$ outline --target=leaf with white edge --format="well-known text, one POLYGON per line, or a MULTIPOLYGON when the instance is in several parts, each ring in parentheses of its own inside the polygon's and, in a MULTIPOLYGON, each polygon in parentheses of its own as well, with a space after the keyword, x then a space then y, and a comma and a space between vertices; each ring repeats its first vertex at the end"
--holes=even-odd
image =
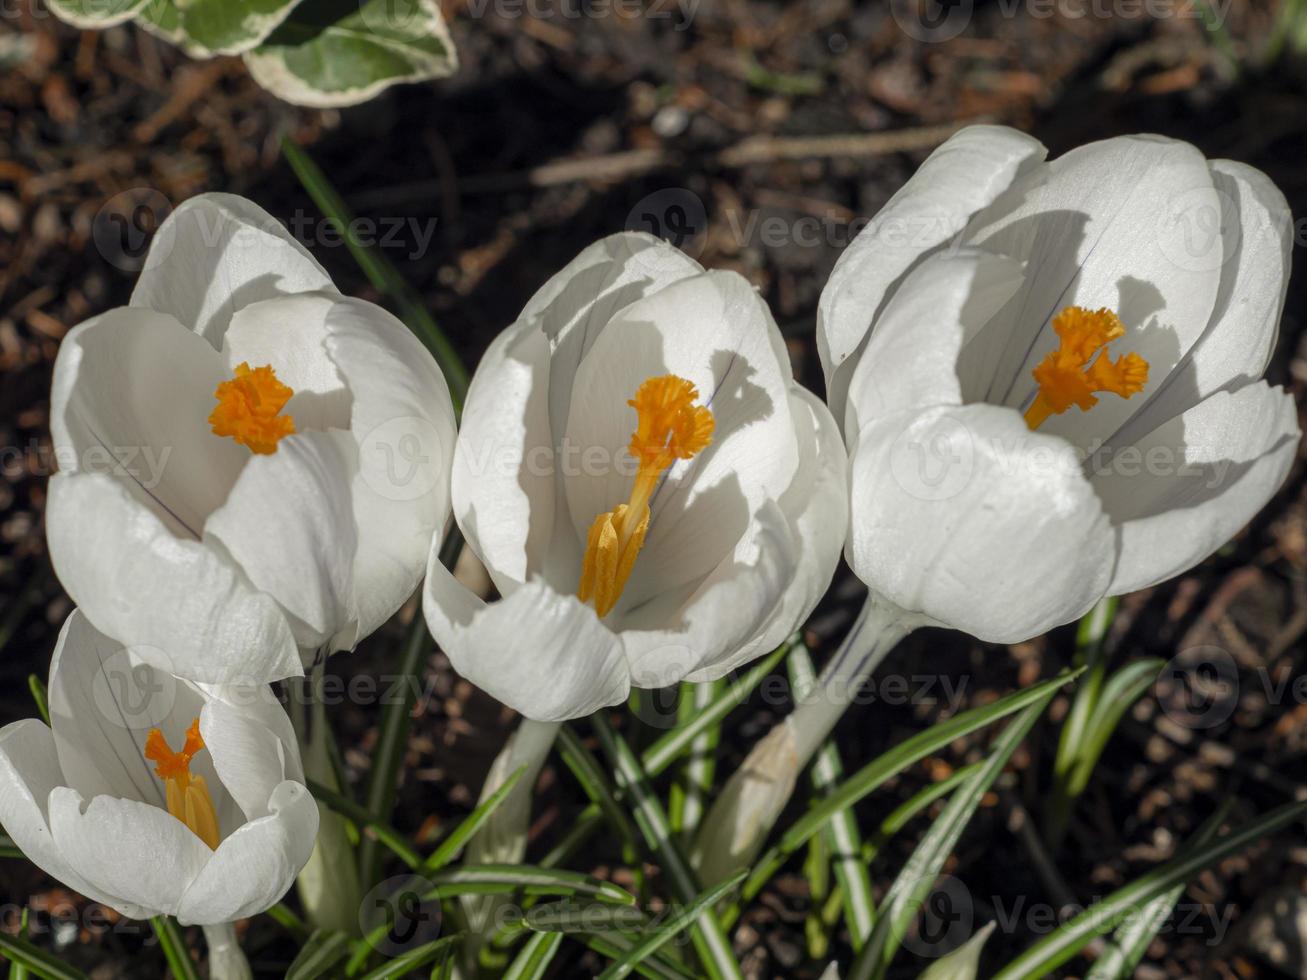
POLYGON ((178 25, 185 38, 194 45, 214 54, 238 54, 259 46, 299 5, 302 0, 187 0, 176 5, 179 15, 178 25))
POLYGON ((997 923, 992 921, 955 950, 941 958, 919 975, 918 980, 976 980, 979 968, 980 956, 985 943, 994 930, 997 923))
POLYGON ((47 0, 48 7, 59 19, 76 27, 86 29, 101 29, 130 20, 149 0, 47 0))
POLYGON ((457 56, 447 27, 435 0, 304 0, 289 18, 259 47, 244 54, 251 75, 264 87, 290 103, 314 107, 336 107, 362 103, 393 84, 448 76, 457 69, 457 56))
POLYGON ((186 35, 181 24, 181 13, 175 0, 146 0, 136 13, 135 23, 147 32, 156 36, 169 43, 179 47, 189 56, 196 59, 205 59, 211 57, 213 53, 186 35))

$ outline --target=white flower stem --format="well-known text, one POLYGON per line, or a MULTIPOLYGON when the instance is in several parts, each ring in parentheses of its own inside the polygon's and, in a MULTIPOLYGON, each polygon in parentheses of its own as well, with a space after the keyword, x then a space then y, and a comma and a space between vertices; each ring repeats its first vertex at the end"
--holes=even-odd
POLYGON ((205 925, 203 930, 209 951, 209 980, 252 980, 251 968, 237 940, 233 924, 228 923, 217 925, 205 925))
MULTIPOLYGON (((480 802, 484 802, 520 768, 525 770, 509 794, 501 803, 478 833, 468 843, 463 862, 469 865, 519 863, 525 855, 535 785, 543 765, 551 750, 561 725, 554 722, 541 722, 524 718, 492 764, 481 792, 480 802)), ((504 903, 503 896, 468 896, 462 902, 471 929, 484 940, 490 938, 497 926, 495 913, 504 903)))
POLYGON ((705 887, 711 887, 751 864, 775 822, 793 794, 797 777, 827 738, 842 715, 855 700, 862 685, 897 642, 922 622, 921 618, 870 594, 853 625, 810 692, 800 698, 796 709, 756 745, 725 786, 704 822, 691 855, 705 887))

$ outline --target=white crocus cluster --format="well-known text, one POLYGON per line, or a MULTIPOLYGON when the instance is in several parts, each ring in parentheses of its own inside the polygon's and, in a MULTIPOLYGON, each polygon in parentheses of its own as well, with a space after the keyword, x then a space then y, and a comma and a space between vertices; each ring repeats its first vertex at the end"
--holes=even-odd
POLYGON ((319 652, 349 649, 388 618, 418 586, 433 535, 438 537, 448 512, 448 461, 454 438, 454 418, 446 383, 431 357, 403 324, 375 305, 340 295, 322 268, 280 224, 246 200, 228 195, 203 195, 179 207, 156 233, 130 305, 99 315, 71 330, 59 350, 51 400, 51 428, 60 472, 50 480, 47 531, 52 561, 65 588, 96 627, 193 680, 263 682, 294 675, 319 652))

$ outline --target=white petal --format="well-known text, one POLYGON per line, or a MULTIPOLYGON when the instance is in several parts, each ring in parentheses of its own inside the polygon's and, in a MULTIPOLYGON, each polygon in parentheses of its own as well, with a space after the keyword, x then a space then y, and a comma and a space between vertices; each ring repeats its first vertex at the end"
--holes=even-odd
POLYGON ((224 505, 211 515, 205 526, 205 543, 217 542, 241 568, 256 588, 274 598, 291 616, 298 644, 306 649, 321 646, 349 622, 353 597, 352 566, 358 541, 350 489, 355 470, 354 445, 343 434, 307 430, 281 439, 274 453, 252 455, 224 505))
POLYGON ((69 862, 94 887, 119 896, 131 903, 167 914, 177 914, 184 891, 214 853, 191 830, 161 807, 99 795, 86 804, 75 790, 59 786, 49 795, 50 826, 56 843, 69 862))
POLYGON ((798 476, 779 502, 789 521, 796 552, 792 580, 759 631, 743 647, 689 675, 686 679, 696 682, 716 679, 775 648, 804 623, 825 593, 833 577, 848 530, 848 483, 846 454, 840 432, 824 403, 809 391, 797 385, 792 390, 792 405, 802 452, 798 476))
POLYGON ((694 457, 671 466, 652 499, 649 533, 622 601, 634 604, 703 575, 723 559, 748 528, 749 515, 790 486, 798 460, 788 396, 792 374, 780 335, 766 307, 745 279, 735 274, 715 272, 680 281, 620 312, 595 343, 576 375, 577 392, 568 422, 566 443, 578 456, 580 465, 566 474, 567 503, 578 541, 584 541, 595 517, 628 500, 636 468, 627 448, 638 419, 627 403, 647 378, 673 373, 694 383, 716 421, 711 445, 694 457))
POLYGON ((117 642, 96 630, 79 609, 72 612, 61 630, 50 669, 49 709, 64 782, 88 799, 100 794, 164 805, 164 792, 142 750, 150 729, 159 727, 174 746, 182 744, 187 726, 200 715, 203 699, 187 685, 178 683, 174 677, 136 657, 117 642))
POLYGON ((574 596, 559 595, 537 579, 527 583, 505 598, 488 605, 464 587, 441 565, 433 549, 424 591, 424 612, 431 631, 459 674, 526 717, 539 721, 564 721, 625 701, 630 687, 629 671, 619 639, 599 621, 592 608, 581 604, 574 596))
POLYGON ((859 350, 896 282, 923 255, 959 233, 973 214, 988 205, 1020 176, 1036 168, 1048 151, 1036 140, 1015 130, 996 126, 971 126, 960 131, 934 151, 911 178, 843 252, 821 294, 818 310, 817 340, 828 389, 828 401, 837 420, 843 422, 845 393, 858 359, 850 360, 859 350))
POLYGON ((51 428, 60 469, 65 472, 100 472, 127 480, 135 496, 154 511, 177 535, 198 539, 205 517, 222 503, 250 453, 232 440, 214 435, 208 422, 217 385, 230 376, 221 357, 206 343, 169 316, 151 311, 122 307, 87 321, 72 330, 59 347, 51 396, 51 428))
POLYGON ((653 689, 670 686, 690 676, 715 677, 728 671, 742 649, 750 658, 769 651, 751 642, 764 630, 772 613, 781 605, 800 559, 799 555, 804 543, 797 540, 787 519, 775 501, 764 506, 751 523, 749 537, 694 589, 671 590, 620 616, 621 637, 630 665, 632 686, 653 689))
POLYGON ((125 915, 136 918, 148 917, 149 912, 89 884, 72 866, 56 844, 49 827, 48 804, 51 792, 64 783, 50 729, 34 718, 9 724, 0 730, 0 826, 30 860, 48 874, 89 898, 113 907, 125 915))
POLYGON ((1113 355, 1135 350, 1150 363, 1149 386, 1131 400, 1105 393, 1090 413, 1074 409, 1045 421, 1040 432, 1063 436, 1083 447, 1114 432, 1151 394, 1203 332, 1214 307, 1224 253, 1219 234, 1195 245, 1191 223, 1196 215, 1220 211, 1204 157, 1192 145, 1156 136, 1129 136, 1081 146, 1048 164, 1048 177, 1034 187, 1016 186, 1011 193, 1022 195, 1018 207, 1003 199, 976 219, 965 235, 968 242, 1027 262, 1025 286, 1014 295, 998 318, 1012 323, 1010 336, 995 360, 985 401, 1022 409, 1037 388, 1030 372, 1057 344, 1050 321, 1064 306, 1107 307, 1119 312, 1128 334, 1112 346, 1113 355))
POLYGON ((277 220, 247 199, 228 194, 204 194, 188 200, 174 210, 155 235, 130 303, 169 314, 205 338, 217 350, 233 313, 248 304, 273 297, 314 290, 334 290, 330 277, 304 247, 277 220))
POLYGON ((1107 466, 1108 472, 1094 477, 1093 483, 1112 521, 1119 526, 1120 556, 1110 589, 1115 594, 1141 589, 1185 571, 1221 546, 1256 514, 1282 484, 1297 453, 1300 435, 1293 398, 1261 381, 1232 392, 1220 391, 1140 439, 1129 453, 1118 453, 1107 466))
MULTIPOLYGON (((286 747, 276 732, 263 724, 260 711, 252 710, 245 704, 235 704, 221 700, 213 700, 206 704, 200 716, 201 733, 221 785, 233 798, 247 820, 255 820, 267 816, 269 801, 278 786, 287 779, 286 747)), ((256 700, 271 699, 269 688, 250 688, 247 693, 256 700)), ((269 706, 284 715, 273 700, 269 706)))
POLYGON ((207 925, 231 922, 265 911, 285 895, 308 860, 317 837, 319 818, 318 808, 308 790, 300 783, 287 781, 276 787, 266 805, 268 815, 247 824, 225 839, 190 883, 182 897, 177 916, 181 923, 207 925))
POLYGON ((223 355, 229 375, 242 362, 256 368, 267 365, 273 367, 280 381, 293 389, 294 394, 282 412, 295 420, 296 430, 336 428, 349 428, 351 396, 339 370, 327 351, 328 321, 336 306, 353 304, 333 291, 301 294, 256 302, 235 312, 224 338, 223 355))
POLYGON ((553 433, 562 434, 567 421, 577 368, 608 323, 619 310, 680 280, 703 272, 702 266, 668 243, 646 233, 622 232, 594 242, 557 273, 528 301, 517 322, 535 321, 549 338, 552 352, 549 377, 550 423, 553 433))
POLYGON ((991 642, 1019 642, 1080 616, 1105 593, 1115 553, 1109 525, 1072 448, 1066 441, 1029 431, 1019 413, 987 404, 900 414, 866 425, 851 458, 851 534, 847 557, 856 574, 875 591, 901 607, 991 642))
POLYGON ((1180 414, 1220 388, 1233 389, 1261 377, 1271 356, 1288 285, 1293 241, 1293 217, 1283 195, 1263 173, 1243 164, 1220 160, 1208 164, 1221 202, 1222 235, 1225 239, 1226 263, 1221 270, 1221 285, 1208 329, 1146 405, 1141 407, 1107 443, 1112 446, 1127 446, 1163 422, 1180 414))
POLYGON ((556 488, 554 443, 549 420, 550 351, 548 338, 535 320, 521 321, 498 336, 479 363, 465 403, 454 460, 451 491, 455 516, 471 547, 485 565, 502 592, 540 572, 554 527, 556 488))
POLYGON ((890 297, 849 383, 844 432, 849 444, 855 444, 861 419, 871 420, 901 411, 936 405, 961 405, 976 385, 976 378, 959 376, 966 345, 983 346, 991 341, 990 319, 1022 283, 1021 266, 1013 260, 971 249, 933 255, 914 267, 890 297))
POLYGON ((233 678, 267 681, 302 674, 298 652, 283 613, 271 598, 258 592, 235 565, 198 542, 181 540, 170 533, 153 513, 139 504, 118 480, 101 474, 59 473, 49 481, 46 521, 50 555, 61 583, 96 627, 165 671, 216 683, 233 678))
POLYGON ((333 649, 349 649, 388 619, 419 586, 433 537, 441 532, 449 516, 449 481, 456 434, 453 408, 447 383, 431 355, 403 324, 375 305, 346 298, 334 306, 327 320, 327 349, 353 395, 349 429, 358 449, 358 470, 353 481, 353 511, 359 534, 353 573, 355 626, 333 640, 333 649))

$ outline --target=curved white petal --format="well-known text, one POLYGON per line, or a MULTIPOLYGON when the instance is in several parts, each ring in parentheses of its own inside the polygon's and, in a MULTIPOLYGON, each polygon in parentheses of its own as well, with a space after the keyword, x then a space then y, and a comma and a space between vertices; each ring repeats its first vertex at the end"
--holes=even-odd
POLYGON ((652 498, 649 533, 622 601, 636 603, 704 575, 727 555, 748 528, 749 515, 780 495, 792 481, 798 460, 788 396, 792 374, 780 335, 766 307, 746 280, 736 274, 713 272, 680 281, 622 310, 598 337, 579 370, 565 439, 581 465, 566 474, 567 503, 577 539, 583 542, 595 517, 628 500, 636 469, 627 448, 636 424, 636 412, 626 405, 646 378, 674 374, 693 382, 716 421, 711 445, 693 458, 672 465, 652 498))
POLYGON ((608 323, 619 310, 682 279, 703 273, 702 266, 670 244, 646 233, 624 232, 605 237, 586 248, 539 289, 525 306, 517 322, 536 321, 550 340, 550 427, 555 434, 561 434, 567 421, 576 370, 608 323))
POLYGON ((1114 594, 1141 589, 1183 572, 1219 548, 1263 507, 1284 481, 1296 455, 1300 437, 1295 403, 1283 390, 1258 381, 1233 392, 1219 391, 1141 438, 1128 453, 1118 453, 1103 473, 1093 477, 1093 484, 1114 524, 1118 524, 1120 555, 1110 588, 1114 594))
POLYGON ((327 351, 328 322, 335 307, 352 303, 333 290, 262 300, 242 308, 234 314, 224 337, 222 353, 229 375, 242 362, 256 368, 267 365, 273 367, 279 380, 295 391, 282 413, 294 418, 297 431, 349 427, 351 396, 341 372, 327 351))
POLYGON ((449 481, 456 436, 453 406, 445 378, 429 352, 403 324, 375 305, 346 297, 334 305, 327 318, 327 349, 351 392, 350 432, 357 447, 357 469, 352 483, 353 515, 359 533, 353 571, 354 624, 332 640, 333 649, 350 649, 389 618, 419 586, 433 537, 440 535, 450 513, 449 481))
POLYGON ((731 668, 726 665, 744 649, 750 658, 768 651, 750 642, 758 636, 759 628, 783 602, 805 543, 796 540, 788 520, 775 502, 769 502, 752 518, 749 536, 695 588, 666 591, 649 601, 621 615, 617 624, 630 666, 631 686, 649 689, 667 687, 693 675, 720 676, 731 668))
POLYGON ((185 889, 214 853, 183 823, 158 806, 99 795, 88 803, 72 788, 58 787, 51 792, 49 802, 50 827, 56 844, 72 866, 94 887, 122 897, 126 901, 158 913, 177 914, 185 889))
POLYGON ((224 334, 235 311, 260 300, 313 290, 335 291, 329 276, 305 248, 276 219, 250 201, 235 195, 212 193, 192 197, 172 212, 155 234, 130 304, 169 314, 205 338, 215 349, 222 347, 224 334))
POLYGON ((625 701, 630 689, 629 669, 618 637, 600 622, 592 609, 572 596, 559 595, 538 579, 530 581, 499 601, 487 604, 460 584, 440 562, 433 548, 424 591, 424 611, 430 630, 460 675, 525 716, 538 721, 564 721, 625 701))
POLYGON ((1293 218, 1287 202, 1277 187, 1260 171, 1235 161, 1217 160, 1208 164, 1221 205, 1220 218, 1226 258, 1215 310, 1204 334, 1145 406, 1141 407, 1107 443, 1114 447, 1126 446, 1221 388, 1233 389, 1261 377, 1271 356, 1288 286, 1293 242, 1293 218))
POLYGON ((456 521, 502 592, 540 572, 554 527, 557 476, 553 437, 549 421, 550 343, 538 320, 524 320, 497 336, 479 363, 465 402, 453 465, 451 494, 456 521))
POLYGON ((63 340, 56 361, 51 397, 51 430, 61 471, 105 473, 123 479, 135 497, 152 510, 180 537, 198 538, 205 518, 223 501, 250 453, 232 440, 214 435, 207 420, 215 404, 214 389, 230 375, 221 357, 210 346, 171 317, 154 311, 122 307, 105 313, 74 328, 63 340))
MULTIPOLYGON (((186 728, 201 712, 203 700, 199 693, 95 629, 81 611, 75 608, 61 629, 51 664, 48 689, 50 716, 64 784, 78 791, 85 799, 106 795, 163 805, 163 790, 142 750, 150 729, 158 727, 175 747, 183 743, 186 728)), ((196 772, 211 780, 211 771, 205 771, 206 757, 195 759, 196 772)))
POLYGON ((904 413, 866 425, 850 460, 851 533, 847 556, 856 574, 875 591, 901 607, 991 642, 1018 642, 1079 617, 1105 593, 1114 561, 1114 543, 1108 522, 1071 446, 1062 440, 1029 431, 1019 413, 987 404, 904 413))
POLYGON ((290 615, 298 644, 306 649, 321 646, 349 622, 354 598, 353 563, 358 544, 350 487, 355 472, 354 445, 343 433, 301 431, 280 440, 274 453, 252 455, 224 505, 210 516, 205 526, 205 545, 217 542, 259 590, 275 599, 290 615))
POLYGON ((48 807, 51 792, 64 783, 50 729, 33 718, 9 724, 0 730, 0 826, 30 860, 48 874, 91 899, 113 907, 126 916, 137 918, 148 917, 153 906, 143 907, 123 900, 87 882, 73 867, 56 843, 49 826, 48 807))
POLYGON ((829 404, 837 421, 844 422, 845 389, 857 363, 853 357, 863 343, 894 284, 922 256, 962 231, 971 216, 990 204, 1020 176, 1038 167, 1048 151, 1036 140, 1011 128, 992 126, 973 126, 963 129, 937 148, 841 255, 821 295, 817 315, 817 344, 827 382, 829 404))
POLYGON ((791 581, 771 613, 763 618, 762 626, 743 647, 689 675, 686 679, 696 683, 715 679, 775 648, 802 625, 830 586, 847 535, 849 522, 848 471, 845 449, 839 431, 824 402, 797 384, 792 390, 791 399, 801 451, 801 463, 794 483, 780 499, 780 506, 788 518, 796 550, 791 581))
POLYGON ((285 895, 308 860, 317 837, 319 818, 318 808, 308 790, 298 782, 286 781, 275 787, 264 807, 268 815, 247 823, 224 840, 190 882, 181 898, 176 914, 181 923, 207 925, 227 923, 265 911, 285 895))
POLYGON ((1013 188, 1023 198, 1015 207, 1003 200, 975 218, 965 241, 1027 262, 1025 283, 998 316, 1012 327, 991 368, 979 372, 992 380, 983 400, 1022 409, 1037 387, 1029 372, 1058 344, 1050 320, 1066 305, 1117 310, 1128 334, 1113 346, 1113 352, 1137 351, 1150 363, 1149 387, 1131 400, 1105 394, 1090 413, 1074 409, 1049 419, 1040 430, 1084 446, 1110 435, 1151 395, 1204 331, 1215 304, 1225 249, 1219 233, 1195 240, 1193 222, 1220 210, 1205 158, 1191 145, 1156 135, 1119 137, 1079 147, 1049 163, 1047 178, 1034 186, 1013 188))
POLYGON ((276 732, 264 724, 260 716, 267 707, 282 713, 267 688, 251 688, 245 693, 256 702, 233 703, 215 699, 206 704, 200 716, 201 733, 218 779, 239 807, 248 822, 268 815, 269 802, 276 790, 290 775, 287 771, 287 747, 276 732))
POLYGON ((115 478, 97 473, 60 473, 50 478, 46 517, 48 545, 59 580, 95 626, 159 668, 209 683, 237 679, 269 681, 303 673, 293 636, 281 610, 271 598, 256 591, 244 574, 232 563, 198 542, 178 539, 115 478))
POLYGON ((1000 256, 968 249, 934 255, 921 262, 908 274, 889 299, 849 382, 844 430, 848 444, 855 445, 861 419, 872 420, 902 411, 934 405, 960 405, 977 385, 973 377, 962 378, 961 360, 968 345, 983 346, 990 342, 990 318, 1023 283, 1019 262, 1000 256))

